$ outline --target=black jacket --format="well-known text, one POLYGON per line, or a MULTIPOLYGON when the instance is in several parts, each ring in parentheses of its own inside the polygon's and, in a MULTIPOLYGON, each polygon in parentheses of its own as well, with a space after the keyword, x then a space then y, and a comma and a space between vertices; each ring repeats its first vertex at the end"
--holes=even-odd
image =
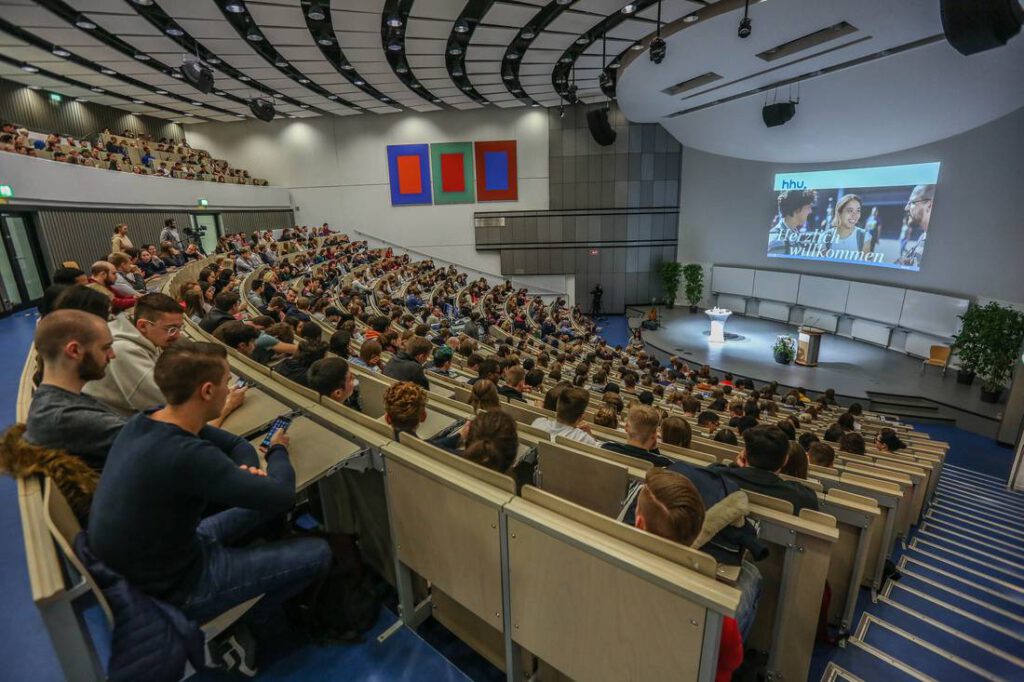
POLYGON ((523 402, 527 402, 526 401, 522 393, 513 387, 506 385, 502 385, 497 390, 499 395, 523 402))
POLYGON ((387 364, 383 370, 383 374, 388 377, 401 381, 407 381, 415 383, 419 385, 425 389, 429 389, 429 382, 421 365, 403 351, 399 351, 387 364))
POLYGON ((735 480, 742 489, 766 495, 788 501, 793 504, 794 514, 798 515, 803 508, 807 508, 817 511, 819 508, 816 493, 808 487, 794 481, 784 480, 775 473, 751 467, 743 467, 715 464, 708 468, 719 472, 735 480))
POLYGON ((601 446, 605 449, 615 452, 647 461, 658 467, 666 467, 672 464, 673 461, 657 452, 657 450, 649 451, 627 443, 613 442, 606 442, 601 446))
POLYGON ((199 323, 200 328, 208 333, 212 334, 218 327, 224 323, 236 319, 229 313, 216 308, 212 308, 199 323))

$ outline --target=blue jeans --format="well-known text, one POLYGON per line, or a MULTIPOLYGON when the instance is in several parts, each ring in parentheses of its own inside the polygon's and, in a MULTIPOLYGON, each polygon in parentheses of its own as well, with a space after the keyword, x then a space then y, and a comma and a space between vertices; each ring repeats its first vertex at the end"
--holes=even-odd
POLYGON ((744 560, 741 565, 741 571, 736 586, 741 592, 740 600, 735 617, 742 639, 746 643, 749 631, 756 617, 757 605, 761 593, 762 577, 756 566, 752 563, 744 560))
POLYGON ((233 548, 224 546, 267 520, 261 512, 235 508, 205 518, 196 529, 203 546, 203 566, 201 576, 191 591, 179 605, 185 616, 199 623, 205 623, 235 606, 259 595, 265 595, 246 616, 252 623, 260 623, 273 615, 284 602, 327 573, 333 557, 326 540, 318 538, 293 538, 250 547, 233 548))

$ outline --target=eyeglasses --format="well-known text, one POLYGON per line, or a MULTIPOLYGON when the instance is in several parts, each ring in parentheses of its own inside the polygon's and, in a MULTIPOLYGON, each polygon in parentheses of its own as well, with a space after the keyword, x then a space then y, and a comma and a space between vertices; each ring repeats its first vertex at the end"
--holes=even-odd
POLYGON ((913 205, 919 203, 932 201, 932 199, 928 198, 920 198, 918 199, 909 199, 907 203, 909 205, 913 205))

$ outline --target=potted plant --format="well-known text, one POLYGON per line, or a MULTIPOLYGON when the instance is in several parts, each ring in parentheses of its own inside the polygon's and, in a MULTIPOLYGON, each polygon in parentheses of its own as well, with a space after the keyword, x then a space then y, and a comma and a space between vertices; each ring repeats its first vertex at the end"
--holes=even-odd
POLYGON ((697 313, 699 309, 698 306, 703 297, 704 289, 704 271, 702 266, 698 264, 688 264, 681 269, 686 283, 685 290, 685 296, 690 306, 690 313, 697 313))
POLYGON ((991 301, 988 305, 978 307, 977 342, 979 349, 975 367, 976 374, 983 380, 981 391, 981 401, 993 403, 998 402, 1013 373, 1024 338, 1024 314, 1012 308, 991 301))
POLYGON ((960 366, 957 375, 957 383, 965 385, 972 384, 982 348, 979 342, 979 332, 982 322, 982 307, 973 304, 963 315, 958 316, 961 321, 961 327, 959 333, 953 336, 951 351, 956 353, 959 359, 960 366))
POLYGON ((773 353, 775 361, 780 364, 788 365, 793 361, 796 355, 796 344, 792 337, 784 335, 779 335, 773 347, 773 353))
POLYGON ((666 304, 669 309, 674 308, 674 304, 682 277, 683 267, 681 264, 675 261, 666 261, 661 264, 660 272, 663 289, 666 299, 666 304))

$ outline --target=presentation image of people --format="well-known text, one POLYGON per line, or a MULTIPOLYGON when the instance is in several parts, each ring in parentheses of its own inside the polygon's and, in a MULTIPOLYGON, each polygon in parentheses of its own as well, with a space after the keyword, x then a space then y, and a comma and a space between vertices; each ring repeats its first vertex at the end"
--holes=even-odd
POLYGON ((939 162, 898 166, 776 174, 775 179, 775 197, 774 214, 770 221, 767 253, 768 257, 816 260, 887 267, 916 271, 920 269, 926 243, 939 169, 939 162))

